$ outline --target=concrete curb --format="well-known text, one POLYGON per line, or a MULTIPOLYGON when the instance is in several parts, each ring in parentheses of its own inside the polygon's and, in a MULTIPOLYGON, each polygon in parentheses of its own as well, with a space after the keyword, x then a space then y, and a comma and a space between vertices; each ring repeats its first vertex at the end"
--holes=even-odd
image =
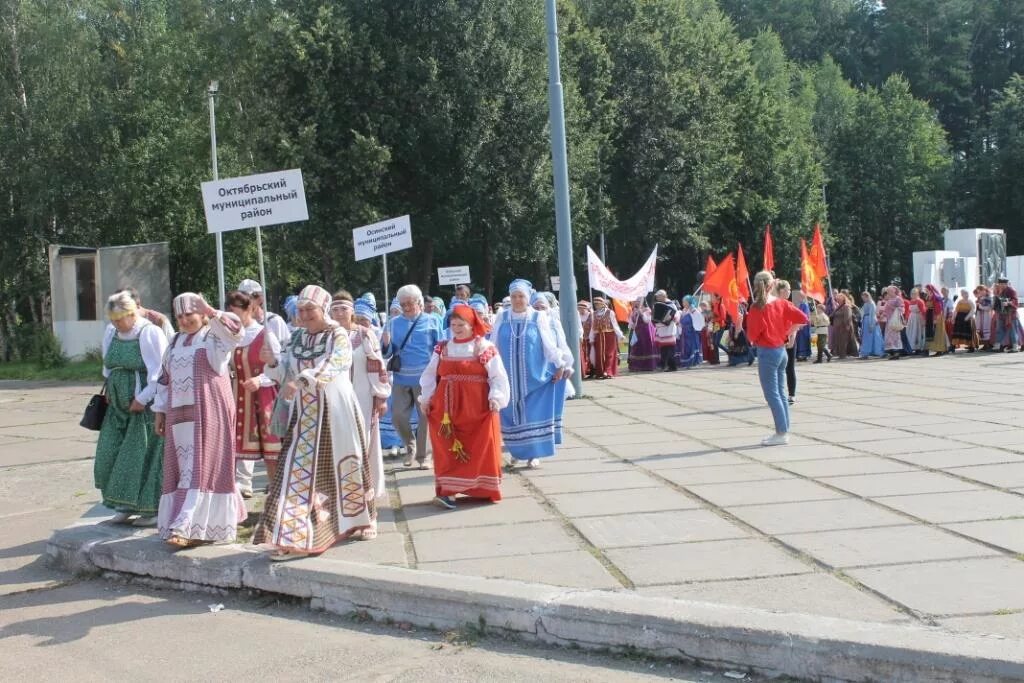
POLYGON ((594 649, 630 649, 657 656, 679 657, 711 665, 745 669, 769 676, 784 675, 813 681, 1024 681, 1024 642, 916 626, 864 622, 594 590, 576 590, 544 585, 316 558, 274 565, 259 551, 241 546, 208 546, 177 553, 151 536, 107 526, 75 526, 56 532, 47 544, 47 554, 57 564, 78 574, 110 571, 227 589, 247 588, 310 600, 311 607, 339 614, 365 612, 377 619, 388 619, 442 629, 476 626, 491 632, 514 635, 529 640, 594 649))

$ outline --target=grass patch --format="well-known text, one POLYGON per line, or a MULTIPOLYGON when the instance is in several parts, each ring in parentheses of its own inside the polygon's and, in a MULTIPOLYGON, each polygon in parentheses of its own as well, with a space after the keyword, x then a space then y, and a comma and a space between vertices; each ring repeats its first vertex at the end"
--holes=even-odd
POLYGON ((68 363, 64 366, 45 368, 34 362, 20 362, 0 363, 0 380, 71 381, 90 381, 98 383, 102 382, 102 362, 95 360, 82 360, 68 363))

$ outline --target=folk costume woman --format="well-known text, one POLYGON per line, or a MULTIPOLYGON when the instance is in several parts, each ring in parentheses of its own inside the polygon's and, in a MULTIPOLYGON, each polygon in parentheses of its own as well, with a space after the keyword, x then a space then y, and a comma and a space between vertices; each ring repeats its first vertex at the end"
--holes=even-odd
POLYGON ((278 390, 277 383, 264 374, 264 364, 260 357, 264 346, 268 346, 275 355, 280 353, 281 341, 265 326, 254 319, 251 298, 240 290, 228 293, 226 300, 229 310, 238 317, 242 325, 243 337, 240 343, 233 351, 232 362, 235 378, 234 388, 235 416, 234 445, 236 462, 236 480, 243 498, 252 498, 253 461, 263 460, 267 471, 268 480, 273 480, 281 447, 280 438, 270 432, 271 415, 278 390))
MULTIPOLYGON (((808 325, 801 328, 797 333, 795 343, 795 359, 798 361, 807 361, 811 355, 811 326, 808 325)), ((801 290, 793 291, 792 300, 799 310, 809 317, 810 314, 810 307, 807 301, 807 297, 801 290)))
MULTIPOLYGON (((391 393, 389 376, 382 357, 379 340, 372 326, 372 321, 376 313, 375 309, 368 301, 361 299, 353 302, 346 292, 335 293, 331 308, 331 318, 347 331, 352 349, 352 382, 367 432, 367 456, 369 464, 371 497, 377 504, 386 497, 384 475, 383 452, 381 441, 380 418, 387 409, 387 401, 391 393)), ((371 510, 373 526, 363 531, 361 537, 364 541, 376 537, 376 507, 371 510)))
POLYGON ((607 304, 606 300, 602 297, 595 297, 593 301, 594 309, 592 316, 592 323, 589 334, 592 372, 596 379, 611 379, 618 374, 619 341, 623 336, 613 310, 607 304))
POLYGON ((101 493, 103 505, 117 512, 111 521, 115 523, 126 523, 134 515, 140 516, 134 521, 133 526, 154 526, 161 492, 164 440, 154 430, 154 414, 149 408, 155 397, 162 368, 162 358, 168 343, 162 329, 139 315, 137 305, 128 292, 119 292, 107 299, 106 310, 111 324, 107 327, 102 344, 107 401, 108 405, 98 438, 94 466, 94 482, 101 493))
POLYGON ((682 303, 681 322, 682 331, 681 335, 683 352, 680 358, 680 364, 685 368, 699 366, 703 361, 703 351, 700 336, 705 324, 704 319, 697 305, 697 299, 693 296, 685 296, 682 303))
POLYGON ((927 308, 925 303, 921 298, 919 289, 915 287, 910 291, 910 298, 904 308, 905 316, 905 334, 912 354, 917 354, 925 351, 926 343, 926 318, 927 308))
POLYGON ((451 311, 450 323, 451 339, 438 343, 420 380, 422 408, 427 417, 434 458, 435 503, 447 509, 455 509, 455 495, 498 502, 501 498, 500 490, 502 457, 501 423, 498 412, 508 405, 510 396, 509 380, 497 348, 484 337, 489 329, 478 313, 468 305, 458 304, 451 311))
POLYGON ((952 334, 950 342, 951 350, 960 345, 966 346, 971 353, 975 351, 979 343, 977 330, 975 325, 976 315, 976 305, 969 295, 967 289, 961 289, 960 295, 953 309, 953 317, 952 334))
POLYGON ((937 288, 930 284, 926 286, 928 294, 926 298, 926 303, 928 307, 929 323, 932 329, 932 335, 926 346, 927 351, 934 352, 937 356, 945 354, 949 349, 949 344, 946 327, 946 306, 945 299, 937 288))
POLYGON ((976 301, 976 317, 975 322, 980 344, 983 349, 992 349, 994 319, 994 302, 991 292, 987 286, 981 285, 974 290, 976 301))
MULTIPOLYGON (((560 366, 573 367, 574 360, 561 324, 557 309, 551 307, 551 301, 555 299, 553 294, 535 292, 531 297, 531 306, 536 310, 546 312, 551 333, 554 337, 561 354, 560 366)), ((563 420, 565 401, 575 396, 575 390, 570 382, 557 382, 555 386, 555 445, 561 445, 563 438, 563 420)))
POLYGON ((302 330, 294 335, 278 360, 266 353, 267 375, 284 382, 281 391, 285 398, 294 398, 289 423, 289 433, 284 437, 282 456, 254 542, 275 545, 271 560, 288 560, 325 551, 337 541, 372 529, 373 505, 365 426, 351 380, 352 350, 347 332, 327 316, 331 300, 330 294, 320 286, 310 285, 301 290, 298 300, 298 315, 302 330))
POLYGON ((832 353, 840 359, 844 359, 848 356, 856 356, 858 352, 858 347, 856 339, 853 318, 853 310, 845 294, 838 293, 835 298, 835 307, 831 316, 832 326, 832 334, 830 338, 832 346, 832 353))
POLYGON ((861 341, 860 358, 879 357, 884 356, 884 340, 878 318, 878 312, 877 307, 869 292, 864 291, 861 295, 862 302, 861 315, 861 341))
POLYGON ((157 434, 165 436, 162 493, 159 505, 158 525, 161 538, 180 548, 208 542, 233 542, 236 537, 236 525, 247 517, 244 502, 235 485, 234 433, 236 409, 230 371, 234 351, 244 338, 241 322, 233 313, 216 311, 199 294, 183 293, 174 299, 173 307, 180 331, 171 342, 164 356, 154 407, 157 434))
POLYGON ((593 372, 590 360, 590 351, 591 347, 590 338, 590 334, 593 322, 592 311, 592 306, 590 302, 582 299, 577 305, 578 314, 581 326, 580 349, 580 357, 582 377, 587 378, 591 377, 593 372))
POLYGON ((629 320, 628 367, 631 372, 650 372, 657 369, 660 357, 654 342, 655 329, 652 319, 652 313, 643 298, 639 298, 631 304, 629 320))
POLYGON ((536 468, 538 459, 553 456, 555 452, 557 383, 565 381, 572 374, 572 364, 566 364, 550 326, 547 314, 529 308, 529 300, 534 288, 527 280, 517 279, 510 284, 510 308, 500 313, 489 338, 496 344, 509 377, 510 402, 501 412, 502 437, 514 463, 519 460, 527 460, 528 467, 536 468))
MULTIPOLYGON (((903 351, 902 334, 907 324, 904 314, 906 309, 904 300, 899 289, 891 285, 886 292, 886 297, 878 314, 880 326, 884 327, 883 346, 889 360, 899 360, 903 351)), ((912 312, 916 307, 911 307, 912 312)))

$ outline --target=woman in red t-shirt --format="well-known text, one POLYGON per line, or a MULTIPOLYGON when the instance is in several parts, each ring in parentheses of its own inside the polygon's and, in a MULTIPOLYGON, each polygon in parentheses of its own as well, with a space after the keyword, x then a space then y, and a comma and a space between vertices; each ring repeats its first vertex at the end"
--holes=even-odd
POLYGON ((808 322, 808 317, 788 300, 773 297, 770 293, 774 286, 775 278, 769 271, 760 271, 753 280, 752 304, 746 319, 748 339, 757 348, 758 373, 763 393, 773 415, 775 426, 775 433, 761 441, 763 446, 783 445, 788 443, 789 420, 788 403, 786 392, 786 369, 788 360, 785 345, 790 335, 808 322))

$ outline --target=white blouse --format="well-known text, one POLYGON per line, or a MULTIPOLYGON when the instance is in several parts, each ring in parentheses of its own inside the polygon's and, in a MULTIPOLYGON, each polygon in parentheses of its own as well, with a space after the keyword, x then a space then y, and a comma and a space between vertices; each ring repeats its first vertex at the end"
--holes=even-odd
MULTIPOLYGON (((140 316, 136 316, 136 322, 132 329, 125 333, 118 332, 112 323, 107 325, 102 343, 102 354, 104 359, 115 335, 122 341, 130 341, 138 339, 143 361, 146 367, 147 386, 142 389, 140 378, 136 375, 136 385, 134 397, 140 404, 147 405, 154 400, 157 390, 157 384, 162 368, 162 359, 168 345, 168 340, 161 329, 140 316)), ((104 379, 109 377, 110 372, 104 365, 103 372, 104 379)))
POLYGON ((199 349, 205 349, 209 365, 216 374, 224 376, 229 372, 234 349, 243 338, 239 319, 231 312, 218 312, 216 316, 210 318, 208 326, 202 328, 189 339, 190 335, 179 333, 174 342, 167 350, 164 360, 166 364, 170 381, 168 385, 159 385, 153 405, 154 412, 166 413, 169 409, 195 404, 194 381, 194 356, 199 349))
MULTIPOLYGON (((252 344, 261 331, 264 329, 264 325, 252 320, 249 325, 242 330, 243 334, 242 341, 238 344, 239 348, 245 348, 252 344)), ((272 330, 268 328, 265 341, 269 346, 275 357, 279 357, 281 350, 281 344, 277 336, 272 330)), ((269 387, 274 386, 278 383, 265 374, 260 374, 258 377, 261 387, 269 387)))
MULTIPOLYGON (((497 401, 500 409, 508 405, 511 393, 507 373, 496 347, 494 352, 484 366, 487 372, 489 387, 488 399, 497 401)), ((451 340, 446 343, 448 357, 454 359, 470 359, 495 346, 489 341, 481 338, 462 342, 451 340)), ((437 389, 437 373, 441 357, 436 347, 427 366, 420 378, 421 395, 419 400, 428 404, 437 389)))

